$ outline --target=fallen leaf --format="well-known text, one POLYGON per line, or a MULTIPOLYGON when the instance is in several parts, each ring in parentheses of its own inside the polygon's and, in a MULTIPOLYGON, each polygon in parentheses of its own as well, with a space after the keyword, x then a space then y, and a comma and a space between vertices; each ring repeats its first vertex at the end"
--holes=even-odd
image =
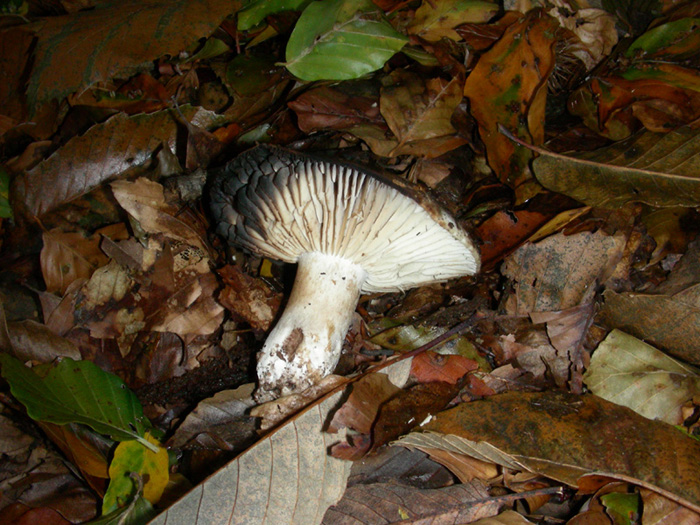
POLYGON ((493 516, 498 512, 499 504, 491 500, 486 485, 476 481, 468 484, 461 484, 435 489, 423 489, 387 483, 363 484, 350 487, 339 502, 328 509, 322 523, 330 525, 339 523, 380 524, 396 523, 399 515, 408 523, 417 523, 417 520, 425 519, 433 523, 470 523, 474 520, 487 516, 493 516))
POLYGON ((682 412, 682 407, 700 394, 700 371, 669 357, 657 349, 619 330, 613 330, 598 346, 592 356, 589 367, 584 376, 584 380, 592 393, 611 402, 628 407, 649 419, 658 419, 674 425, 680 425, 685 418, 682 412))
POLYGON ((510 130, 517 136, 529 143, 540 144, 544 141, 544 113, 547 89, 547 80, 554 66, 554 46, 557 21, 540 11, 533 10, 508 28, 502 38, 489 50, 482 55, 467 79, 464 89, 464 96, 469 97, 471 110, 479 125, 479 134, 486 147, 489 164, 501 180, 516 188, 530 177, 528 165, 533 153, 516 146, 498 131, 499 124, 510 130))
POLYGON ((694 207, 700 199, 700 157, 695 146, 700 131, 686 127, 664 134, 642 131, 629 139, 595 151, 569 156, 538 150, 540 156, 532 163, 537 180, 550 190, 565 194, 588 205, 615 209, 629 202, 642 202, 658 207, 685 206, 694 207))
POLYGON ((99 248, 99 236, 95 235, 88 237, 78 232, 62 232, 59 228, 42 234, 43 245, 40 257, 42 272, 46 286, 46 291, 63 295, 70 284, 77 279, 88 279, 96 268, 104 265, 108 262, 107 258, 99 248))
POLYGON ((209 523, 218 522, 244 523, 252 525, 259 523, 303 523, 311 525, 321 523, 327 508, 339 501, 344 491, 351 463, 328 456, 328 448, 338 437, 321 432, 329 413, 341 399, 342 393, 336 393, 313 404, 265 437, 202 483, 151 521, 155 525, 190 525, 199 519, 209 523))
POLYGON ((400 439, 397 444, 422 448, 439 448, 493 462, 515 470, 528 470, 584 490, 590 490, 594 476, 603 473, 607 478, 621 479, 643 486, 669 497, 696 512, 700 511, 700 491, 695 481, 700 471, 700 442, 690 438, 667 423, 649 420, 627 408, 613 404, 593 395, 578 396, 561 392, 545 392, 537 393, 509 392, 458 406, 436 415, 420 429, 400 439))
POLYGON ((391 157, 404 154, 411 154, 431 158, 439 156, 466 143, 466 140, 459 137, 451 123, 451 117, 462 98, 462 82, 457 76, 449 81, 438 78, 423 80, 417 75, 401 71, 397 71, 384 82, 380 97, 380 105, 381 113, 396 138, 396 143, 385 155, 391 157))
POLYGON ((322 86, 303 93, 287 104, 297 115, 299 128, 306 133, 310 133, 314 131, 332 129, 341 130, 362 124, 387 127, 380 113, 378 98, 364 95, 354 95, 344 92, 340 86, 322 86))
POLYGON ((407 29, 409 34, 418 36, 428 41, 433 42, 437 41, 444 37, 454 40, 461 40, 460 35, 454 30, 457 26, 467 23, 481 23, 488 22, 498 11, 498 6, 494 3, 486 1, 468 0, 448 0, 433 4, 428 1, 423 1, 421 5, 416 11, 415 16, 407 29))
POLYGON ((202 37, 209 36, 224 18, 235 12, 241 5, 227 0, 207 0, 168 2, 156 1, 145 4, 137 0, 101 2, 96 8, 75 13, 67 17, 50 17, 42 20, 35 52, 35 62, 27 89, 28 104, 32 107, 52 99, 59 99, 81 89, 112 78, 128 78, 151 67, 154 60, 164 55, 176 56, 202 37))
POLYGON ((505 260, 501 271, 514 282, 514 293, 507 299, 506 306, 511 315, 529 314, 533 312, 556 311, 574 307, 591 300, 595 281, 603 282, 622 255, 625 241, 621 236, 609 236, 601 232, 592 233, 584 232, 568 236, 561 234, 551 236, 535 244, 525 244, 505 260))
MULTIPOLYGON (((13 179, 13 191, 18 205, 22 204, 31 216, 40 216, 71 200, 86 194, 101 184, 134 168, 149 163, 153 152, 163 144, 174 150, 177 136, 177 124, 169 110, 160 112, 130 116, 120 113, 93 127, 83 135, 73 137, 47 159, 28 171, 13 179)), ((181 108, 182 112, 194 121, 204 118, 214 117, 214 114, 201 109, 181 108)))
POLYGON ((646 293, 630 292, 616 292, 610 289, 603 293, 604 302, 601 312, 601 320, 610 327, 618 328, 665 350, 677 357, 694 364, 700 364, 700 354, 698 350, 700 342, 700 279, 698 279, 700 264, 700 247, 697 242, 691 244, 681 261, 676 265, 666 281, 657 287, 649 289, 646 293), (668 319, 674 319, 671 324, 668 319))

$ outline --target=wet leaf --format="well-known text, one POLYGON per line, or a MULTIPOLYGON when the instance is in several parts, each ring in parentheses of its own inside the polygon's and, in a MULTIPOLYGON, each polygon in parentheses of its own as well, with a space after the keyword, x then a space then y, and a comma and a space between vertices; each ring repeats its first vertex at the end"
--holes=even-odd
POLYGON ((405 36, 397 32, 377 12, 370 0, 363 0, 359 2, 349 0, 329 0, 310 4, 301 15, 287 44, 285 65, 290 72, 299 78, 307 81, 322 80, 346 80, 358 78, 383 66, 385 62, 403 47, 408 40, 405 36))
POLYGON ((143 497, 153 504, 157 504, 168 482, 169 476, 169 462, 167 450, 161 446, 157 440, 147 433, 145 437, 156 449, 156 451, 149 450, 136 440, 123 441, 116 447, 109 469, 110 483, 103 500, 102 512, 106 515, 130 503, 141 486, 143 493, 143 497), (136 478, 141 479, 140 483, 136 483, 136 478))
POLYGON ((255 278, 244 273, 236 265, 228 265, 218 270, 219 276, 223 279, 225 286, 219 293, 218 298, 219 302, 230 311, 244 319, 256 330, 267 331, 277 317, 282 301, 282 294, 276 293, 260 279, 255 278))
POLYGON ((338 437, 321 432, 329 413, 340 400, 341 394, 337 393, 311 406, 255 444, 154 519, 152 524, 189 525, 197 521, 244 523, 252 525, 265 522, 274 523, 289 523, 294 521, 311 525, 320 523, 328 507, 336 503, 344 492, 351 463, 328 456, 328 448, 338 437))
POLYGON ((444 37, 454 40, 461 40, 460 36, 453 28, 465 23, 481 23, 489 21, 498 11, 498 6, 493 2, 474 0, 448 0, 435 3, 424 0, 421 5, 416 11, 414 19, 408 27, 408 33, 422 38, 431 42, 437 41, 444 37))
POLYGON ((67 358, 50 367, 45 376, 41 377, 15 359, 6 354, 0 354, 3 377, 10 383, 12 394, 25 405, 30 416, 35 419, 59 424, 74 423, 86 424, 98 432, 110 436, 117 441, 136 440, 151 449, 151 444, 146 442, 144 436, 151 423, 144 418, 142 408, 137 398, 120 379, 113 375, 105 372, 89 361, 75 361, 67 358))
POLYGON ((240 4, 226 0, 158 1, 145 4, 137 0, 100 2, 98 8, 77 12, 68 17, 52 17, 43 19, 35 52, 36 59, 27 89, 29 107, 53 99, 60 99, 81 89, 112 78, 128 78, 151 67, 153 61, 163 55, 176 56, 202 37, 209 36, 225 17, 235 12, 240 4))
MULTIPOLYGON (((171 150, 175 149, 178 126, 170 111, 166 111, 129 117, 121 113, 92 128, 83 135, 73 137, 66 144, 37 166, 15 178, 13 182, 13 189, 17 198, 31 216, 40 216, 94 189, 101 184, 124 173, 133 168, 147 164, 155 150, 166 144, 171 150)), ((211 122, 214 114, 200 109, 180 108, 187 118, 200 122, 211 122)))
POLYGON ((626 57, 640 57, 646 59, 664 57, 673 57, 678 61, 698 53, 700 45, 699 18, 683 18, 654 27, 646 32, 634 41, 627 49, 625 53, 626 57))
POLYGON ((9 199, 10 176, 4 168, 0 167, 0 221, 4 218, 12 218, 13 216, 12 210, 9 199))
POLYGON ((657 349, 619 330, 613 330, 593 353, 589 367, 584 376, 584 380, 591 392, 611 402, 631 408, 642 415, 651 419, 658 419, 674 425, 680 425, 683 421, 682 407, 700 393, 700 371, 667 356, 657 349))
POLYGON ((700 490, 694 481, 700 471, 700 442, 689 438, 672 426, 662 422, 649 420, 627 408, 616 405, 592 395, 578 396, 561 392, 523 393, 511 392, 464 404, 438 414, 418 432, 414 432, 398 441, 400 445, 421 448, 439 448, 493 462, 517 470, 525 469, 588 491, 597 473, 604 473, 607 478, 622 479, 636 483, 661 493, 696 511, 700 510, 700 490))
POLYGON ((516 187, 530 177, 527 166, 532 156, 531 152, 517 147, 498 131, 498 124, 502 125, 529 143, 539 144, 544 141, 544 115, 547 87, 547 79, 554 66, 555 29, 559 24, 552 18, 536 10, 509 27, 501 39, 488 51, 482 55, 474 69, 468 76, 464 89, 464 95, 469 98, 471 110, 479 125, 479 134, 486 147, 489 164, 501 180, 516 187))

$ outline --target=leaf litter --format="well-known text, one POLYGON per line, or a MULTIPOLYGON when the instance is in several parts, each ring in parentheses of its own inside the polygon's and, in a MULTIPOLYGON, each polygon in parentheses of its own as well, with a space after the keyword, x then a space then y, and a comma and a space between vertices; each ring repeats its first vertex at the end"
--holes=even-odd
POLYGON ((540 520, 673 523, 698 521, 698 379, 697 221, 698 13, 692 2, 611 11, 575 1, 528 8, 482 1, 365 2, 203 2, 99 3, 90 9, 19 2, 17 14, 2 11, 0 82, 0 337, 3 383, 0 394, 3 453, 11 462, 0 478, 0 521, 62 519, 69 521, 343 523, 526 523, 540 520), (222 165, 258 141, 319 153, 423 184, 479 242, 483 265, 480 275, 399 293, 363 296, 334 375, 307 391, 257 406, 253 400, 255 356, 288 297, 293 269, 224 245, 216 235, 203 193, 209 168, 222 165), (74 468, 53 456, 53 442, 74 468))

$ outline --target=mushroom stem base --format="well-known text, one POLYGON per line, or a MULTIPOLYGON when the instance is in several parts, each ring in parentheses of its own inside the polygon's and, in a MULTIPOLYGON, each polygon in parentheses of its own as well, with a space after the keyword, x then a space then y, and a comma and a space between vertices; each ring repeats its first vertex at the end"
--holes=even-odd
POLYGON ((301 391, 317 383, 333 371, 339 359, 344 338, 350 326, 366 274, 362 267, 340 257, 313 252, 299 256, 296 278, 288 303, 279 321, 271 332, 258 356, 257 372, 260 388, 255 395, 258 400, 263 401, 301 391))

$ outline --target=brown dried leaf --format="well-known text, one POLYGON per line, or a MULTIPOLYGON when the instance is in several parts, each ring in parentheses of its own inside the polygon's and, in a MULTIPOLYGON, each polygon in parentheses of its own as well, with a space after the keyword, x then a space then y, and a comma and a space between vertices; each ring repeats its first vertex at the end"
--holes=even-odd
POLYGON ((416 155, 428 158, 437 157, 468 142, 457 135, 451 123, 452 115, 462 99, 462 80, 456 77, 449 81, 438 78, 423 80, 420 76, 397 69, 385 83, 381 91, 380 102, 381 113, 398 141, 387 155, 391 157, 406 154, 416 155))
POLYGON ((297 114, 299 128, 306 133, 321 130, 335 129, 340 130, 363 124, 385 127, 384 119, 380 116, 378 98, 360 95, 355 96, 342 92, 339 87, 323 86, 303 93, 287 105, 297 114))
POLYGON ((583 232, 569 236, 558 234, 547 238, 535 244, 525 244, 513 254, 507 258, 502 268, 502 273, 514 281, 514 293, 506 300, 506 307, 511 315, 521 315, 535 312, 564 310, 590 301, 595 288, 594 284, 597 280, 602 282, 621 257, 626 242, 622 236, 609 236, 601 232, 583 232))
POLYGON ((700 364, 700 277, 700 242, 692 243, 685 255, 673 270, 667 281, 657 288, 644 293, 605 291, 604 296, 605 301, 601 312, 601 318, 608 326, 618 328, 667 351, 673 355, 691 363, 700 364))
POLYGON ((578 396, 561 392, 547 392, 535 393, 509 392, 458 406, 437 415, 418 432, 410 434, 399 441, 401 445, 439 448, 495 462, 515 470, 525 469, 585 490, 591 490, 597 473, 604 473, 607 478, 622 479, 659 492, 696 511, 700 511, 700 488, 695 481, 700 474, 700 443, 665 423, 646 419, 627 408, 616 405, 592 395, 578 396))
POLYGON ((100 238, 96 234, 86 238, 81 232, 62 232, 59 228, 43 233, 43 245, 40 255, 42 273, 46 287, 46 291, 63 295, 70 284, 77 279, 88 279, 94 270, 106 264, 108 260, 99 247, 100 238))
POLYGON ((328 429, 331 433, 343 428, 350 428, 362 434, 370 434, 381 405, 401 391, 398 387, 391 382, 386 374, 373 373, 350 385, 351 390, 348 399, 334 414, 328 429))
POLYGON ((499 123, 528 143, 541 144, 544 140, 544 114, 548 78, 554 66, 554 48, 557 22, 539 10, 533 10, 508 28, 502 38, 488 51, 482 55, 474 69, 468 76, 464 89, 464 95, 470 99, 470 108, 479 125, 479 133, 486 146, 489 164, 502 181, 516 187, 530 177, 527 165, 532 156, 530 151, 517 146, 498 131, 499 123))
POLYGON ((177 217, 177 209, 166 202, 162 185, 145 178, 140 178, 134 182, 124 181, 115 181, 111 185, 115 197, 121 206, 136 220, 146 232, 154 234, 162 234, 173 239, 179 240, 192 246, 206 251, 206 243, 189 223, 177 217))
POLYGON ((380 483, 355 485, 347 489, 342 499, 334 506, 328 509, 322 523, 330 525, 345 523, 370 524, 384 524, 395 523, 400 515, 408 523, 415 523, 422 518, 426 519, 425 523, 470 523, 477 519, 496 515, 500 504, 491 500, 487 487, 481 482, 475 481, 467 484, 461 484, 435 489, 421 489, 389 483, 380 483))
MULTIPOLYGON (((13 194, 16 204, 22 204, 30 216, 40 216, 94 189, 104 182, 121 175, 133 168, 147 164, 151 159, 153 152, 164 144, 175 151, 178 126, 170 110, 155 113, 130 116, 120 113, 93 127, 83 135, 73 137, 48 158, 29 171, 21 174, 13 180, 13 194)), ((191 120, 213 119, 215 114, 200 109, 182 108, 182 112, 191 120)))
POLYGON ((161 1, 146 3, 136 0, 102 2, 95 8, 74 13, 70 16, 45 18, 42 22, 35 54, 35 64, 27 89, 30 107, 51 99, 59 99, 96 83, 116 78, 126 78, 151 67, 154 60, 164 55, 176 56, 203 37, 209 36, 225 18, 236 11, 241 4, 229 0, 161 1))
POLYGON ((219 293, 218 300, 223 306, 236 315, 241 317, 256 330, 266 332, 277 317, 282 299, 282 294, 275 292, 261 280, 247 275, 234 265, 227 265, 217 271, 226 286, 219 293))

